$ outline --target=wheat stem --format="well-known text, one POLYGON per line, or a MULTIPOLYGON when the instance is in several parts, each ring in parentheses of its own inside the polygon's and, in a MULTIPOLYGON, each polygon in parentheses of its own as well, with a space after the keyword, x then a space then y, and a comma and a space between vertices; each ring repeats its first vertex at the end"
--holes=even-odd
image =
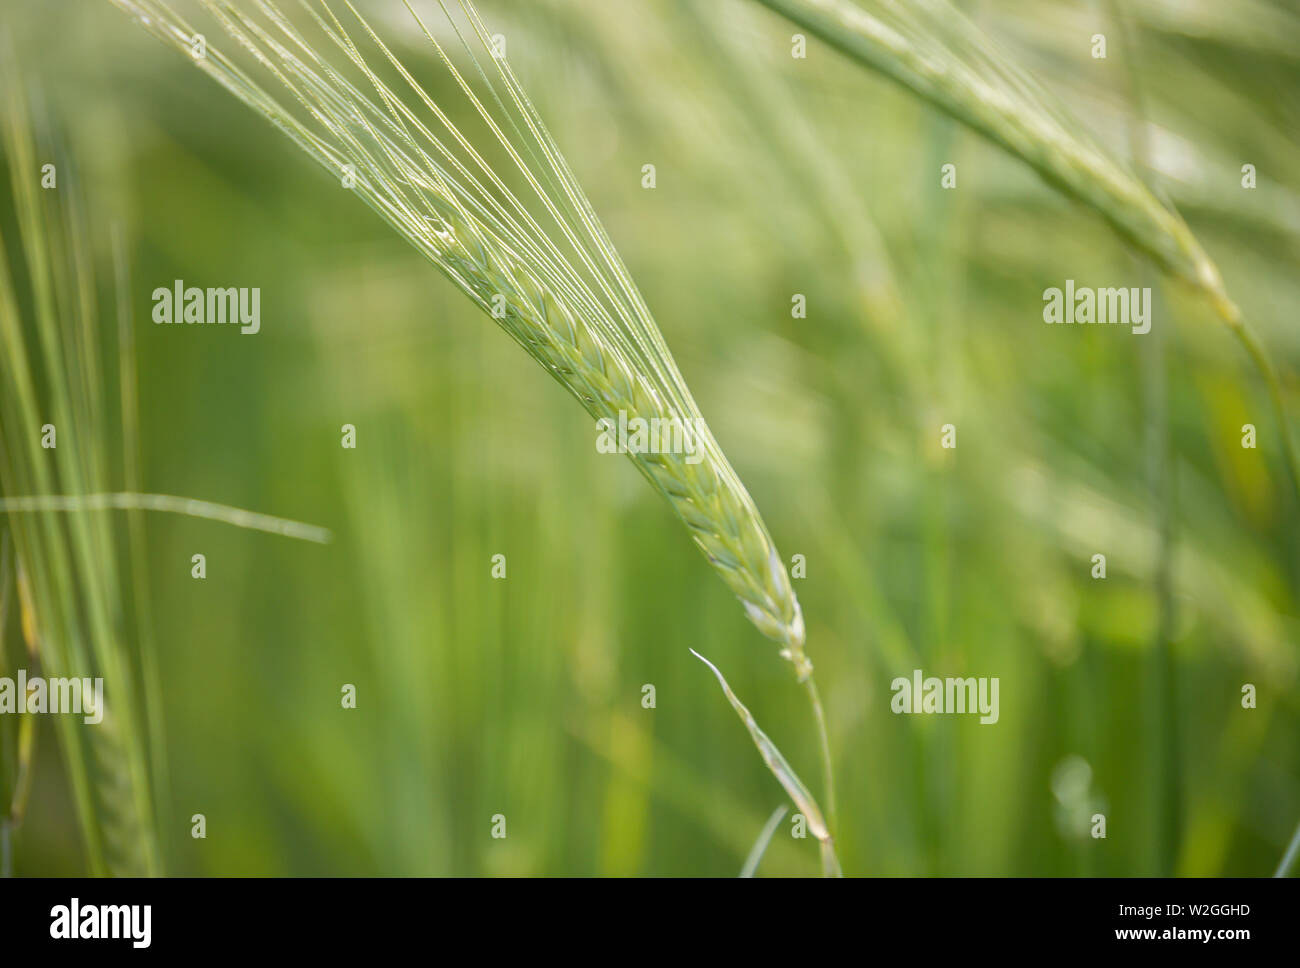
POLYGON ((833 776, 833 762, 830 746, 827 722, 814 677, 810 674, 803 684, 812 708, 817 727, 821 760, 828 826, 832 834, 838 830, 836 797, 833 776))
POLYGON ((1229 326, 1264 379, 1277 420, 1288 471, 1298 496, 1300 496, 1300 459, 1295 448, 1294 439, 1278 375, 1263 346, 1252 328, 1242 320, 1237 319, 1229 326))

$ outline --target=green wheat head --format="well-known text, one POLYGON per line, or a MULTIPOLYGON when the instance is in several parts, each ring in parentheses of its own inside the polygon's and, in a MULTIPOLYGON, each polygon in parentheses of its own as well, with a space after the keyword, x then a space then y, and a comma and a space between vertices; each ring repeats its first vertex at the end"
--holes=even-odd
MULTIPOLYGON (((286 97, 279 100, 211 43, 194 64, 263 116, 356 193, 490 316, 596 419, 653 418, 704 428, 699 411, 647 307, 572 172, 504 58, 492 54, 490 37, 471 3, 461 3, 462 24, 443 6, 444 15, 471 67, 463 72, 415 10, 407 7, 487 136, 471 139, 349 4, 353 33, 324 1, 303 4, 297 22, 268 0, 253 0, 250 12, 223 0, 203 0, 202 4, 286 97), (486 156, 492 148, 523 185, 518 194, 486 156)), ((753 501, 707 428, 696 444, 704 459, 691 464, 682 453, 629 454, 636 467, 667 500, 717 573, 742 602, 748 618, 807 676, 803 619, 787 573, 753 501)), ((164 3, 147 0, 111 0, 165 42, 191 57, 197 31, 164 3)))

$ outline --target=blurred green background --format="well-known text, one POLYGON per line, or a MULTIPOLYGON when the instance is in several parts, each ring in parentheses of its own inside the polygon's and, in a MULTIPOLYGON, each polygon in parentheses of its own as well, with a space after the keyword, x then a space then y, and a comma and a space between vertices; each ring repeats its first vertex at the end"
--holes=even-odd
MULTIPOLYGON (((1271 874, 1300 816, 1300 707, 1296 691, 1300 521, 1265 389, 1211 310, 1130 255, 1099 218, 1056 195, 1022 164, 810 38, 806 60, 790 57, 792 25, 743 0, 485 0, 480 6, 640 285, 693 392, 786 557, 805 555, 808 577, 796 581, 831 728, 839 792, 839 854, 849 874, 1271 874), (1152 334, 1042 324, 1042 291, 1071 277, 1084 285, 1153 285, 1158 297, 1152 334), (912 672, 1000 678, 1001 720, 891 714, 889 682, 912 672), (1173 690, 1161 691, 1157 644, 1169 639, 1173 690), (1087 835, 1093 810, 1107 814, 1107 839, 1087 835), (1259 427, 1259 449, 1241 448, 1242 424, 1259 427), (957 450, 940 449, 940 426, 957 426, 957 450), (1092 554, 1107 555, 1107 580, 1090 578, 1092 554), (957 165, 958 189, 939 189, 945 163, 957 165), (1258 709, 1241 708, 1242 684, 1258 686, 1258 709), (807 319, 791 318, 792 294, 807 295, 807 319), (657 166, 657 189, 641 188, 642 165, 657 166)), ((71 156, 101 237, 115 221, 126 228, 141 393, 142 490, 213 500, 327 526, 336 540, 323 547, 172 515, 147 518, 149 577, 171 780, 158 805, 169 874, 735 874, 781 792, 692 647, 712 659, 811 787, 820 789, 812 721, 793 677, 628 461, 597 454, 593 424, 551 379, 357 200, 260 119, 105 2, 7 3, 0 19, 71 156), (262 333, 152 324, 150 292, 178 278, 188 285, 261 287, 262 333), (207 580, 189 577, 194 553, 207 555, 207 580), (357 685, 357 709, 340 708, 342 684, 357 685), (357 449, 340 448, 342 424, 357 426, 357 449), (189 837, 194 813, 207 816, 207 839, 189 837), (492 555, 506 555, 507 579, 490 578, 492 555), (507 838, 490 837, 493 814, 507 817, 507 838)), ((1283 4, 1129 3, 1156 181, 1189 220, 1282 372, 1291 413, 1299 413, 1300 331, 1300 15, 1283 4), (1244 163, 1258 168, 1258 188, 1240 187, 1244 163)), ((1122 157, 1132 111, 1121 43, 1105 4, 987 0, 963 8, 1122 157), (1111 36, 1107 60, 1089 56, 1096 32, 1111 36)), ((32 799, 13 857, 18 875, 77 874, 86 868, 54 729, 42 718, 32 799)), ((440 101, 463 103, 396 0, 360 4, 440 101)), ((816 873, 816 844, 791 838, 787 820, 764 858, 762 873, 816 873)))

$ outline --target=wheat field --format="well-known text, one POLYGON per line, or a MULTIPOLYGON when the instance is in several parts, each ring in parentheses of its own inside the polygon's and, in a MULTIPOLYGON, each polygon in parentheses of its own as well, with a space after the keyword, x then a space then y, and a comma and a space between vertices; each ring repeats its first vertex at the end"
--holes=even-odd
POLYGON ((1300 16, 1285 3, 1255 0, 1236 18, 1212 2, 1105 4, 843 0, 418 0, 58 1, 0 13, 0 344, 0 674, 103 675, 108 728, 0 711, 0 861, 10 874, 704 875, 1267 875, 1293 867, 1300 808, 1300 486, 1293 441, 1300 345, 1292 320, 1300 283, 1300 16), (260 293, 257 329, 223 326, 159 322, 172 292, 260 293), (1047 293, 1069 286, 1130 310, 1149 309, 1150 327, 1045 323, 1047 293), (670 453, 605 453, 601 434, 640 418, 688 427, 670 453), (981 711, 921 707, 924 678, 970 682, 981 711))

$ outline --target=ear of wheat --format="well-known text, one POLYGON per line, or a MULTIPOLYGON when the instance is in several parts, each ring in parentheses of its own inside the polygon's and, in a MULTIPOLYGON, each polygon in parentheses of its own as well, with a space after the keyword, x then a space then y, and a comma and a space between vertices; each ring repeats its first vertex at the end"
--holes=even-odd
POLYGON ((906 4, 882 0, 759 0, 852 58, 890 78, 1033 167, 1047 182, 1095 210, 1129 243, 1151 256, 1164 270, 1204 293, 1227 322, 1235 324, 1238 312, 1227 296, 1219 271, 1180 216, 1159 201, 1143 182, 1090 140, 1063 109, 948 0, 912 0, 906 4))
MULTIPOLYGON (((356 193, 499 324, 596 418, 654 418, 704 428, 700 413, 645 303, 573 174, 505 59, 490 52, 490 37, 472 4, 462 3, 463 25, 442 9, 473 69, 459 70, 445 45, 408 4, 408 9, 496 149, 523 181, 518 193, 488 160, 487 145, 466 135, 349 3, 356 37, 325 1, 303 6, 309 16, 301 28, 269 0, 254 0, 252 14, 225 0, 203 0, 203 7, 291 96, 282 104, 211 43, 194 64, 276 126, 337 178, 353 180, 356 193), (326 39, 337 55, 330 59, 305 34, 307 27, 326 39), (487 52, 481 60, 470 47, 475 37, 487 52)), ((640 473, 665 497, 717 573, 742 602, 746 615, 794 664, 801 680, 809 674, 800 608, 783 563, 753 501, 707 428, 696 443, 704 459, 690 464, 681 453, 629 454, 640 473)), ((197 31, 164 3, 153 0, 110 0, 171 46, 191 55, 197 31)))
POLYGON ((464 72, 408 2, 406 7, 472 111, 482 135, 471 138, 417 80, 349 2, 345 4, 356 24, 354 37, 325 0, 304 0, 305 23, 295 23, 270 0, 251 0, 252 14, 226 0, 199 0, 224 31, 287 91, 292 108, 276 99, 160 0, 111 0, 169 45, 195 57, 195 65, 273 124, 360 197, 491 317, 598 421, 659 420, 661 426, 693 428, 690 452, 629 452, 636 469, 663 495, 757 629, 778 643, 808 695, 817 720, 831 825, 775 747, 717 675, 770 770, 815 824, 825 874, 840 873, 831 835, 834 799, 826 724, 807 655, 802 614, 782 560, 752 500, 713 438, 639 292, 566 161, 469 0, 460 0, 461 21, 439 0, 448 27, 473 69, 464 72), (488 159, 491 147, 522 185, 516 192, 488 159), (473 51, 471 38, 487 52, 488 68, 473 51), (358 39, 378 54, 367 60, 358 39))
POLYGON ((1260 338, 1242 317, 1225 286, 1220 271, 1178 212, 1164 203, 1129 168, 1091 141, 1060 103, 1033 80, 984 33, 947 0, 757 0, 860 63, 883 74, 1031 166, 1049 184, 1099 214, 1128 245, 1150 257, 1161 270, 1200 293, 1229 328, 1265 381, 1279 426, 1280 443, 1296 493, 1300 496, 1300 453, 1296 448, 1279 376, 1260 338))

